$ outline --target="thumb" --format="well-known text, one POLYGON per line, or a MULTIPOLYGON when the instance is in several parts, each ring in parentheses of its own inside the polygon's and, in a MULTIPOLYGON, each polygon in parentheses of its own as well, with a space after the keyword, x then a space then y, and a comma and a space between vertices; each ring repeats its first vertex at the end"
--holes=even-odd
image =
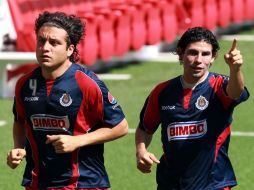
POLYGON ((59 135, 47 135, 46 138, 47 136, 46 144, 48 144, 56 141, 59 140, 60 136, 59 138, 59 135))
POLYGON ((150 158, 151 160, 156 163, 159 164, 161 162, 152 154, 151 153, 150 158))
POLYGON ((18 156, 21 156, 22 158, 26 156, 26 152, 25 149, 19 149, 18 152, 18 156))

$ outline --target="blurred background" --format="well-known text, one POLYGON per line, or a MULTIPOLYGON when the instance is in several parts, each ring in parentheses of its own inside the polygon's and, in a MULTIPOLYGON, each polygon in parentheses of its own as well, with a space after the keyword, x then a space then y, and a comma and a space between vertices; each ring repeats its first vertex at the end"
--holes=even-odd
MULTIPOLYGON (((252 73, 254 73, 254 0, 0 0, 0 131, 0 189, 10 190, 23 189, 20 185, 23 173, 24 163, 13 171, 6 166, 6 154, 12 147, 12 110, 14 87, 18 78, 25 73, 30 71, 36 67, 34 21, 42 11, 61 11, 79 16, 86 24, 86 34, 84 39, 79 45, 80 63, 96 72, 101 79, 105 81, 111 92, 122 106, 130 125, 130 130, 127 136, 117 141, 107 143, 105 147, 105 163, 107 167, 113 190, 119 189, 124 190, 156 190, 155 173, 155 167, 149 175, 141 174, 136 168, 134 134, 138 122, 140 110, 148 94, 157 83, 182 74, 182 67, 178 62, 177 56, 173 52, 178 38, 187 28, 195 26, 203 26, 213 31, 218 37, 221 47, 219 55, 212 67, 211 71, 228 74, 228 68, 223 59, 223 54, 228 51, 235 37, 238 41, 238 47, 244 57, 243 71, 245 75, 246 85, 250 92, 251 96, 249 100, 238 107, 235 112, 230 150, 230 154, 239 184, 235 190, 247 190, 254 189, 253 176, 254 151, 253 147, 254 139, 253 119, 254 107, 252 96, 254 80, 252 73)), ((150 150, 160 157, 162 150, 160 139, 160 131, 158 130, 155 135, 150 150)))

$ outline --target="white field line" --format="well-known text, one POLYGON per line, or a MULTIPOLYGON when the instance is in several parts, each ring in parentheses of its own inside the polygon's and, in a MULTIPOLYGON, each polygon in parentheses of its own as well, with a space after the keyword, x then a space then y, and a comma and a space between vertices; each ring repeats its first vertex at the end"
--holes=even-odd
POLYGON ((7 124, 7 122, 3 120, 0 120, 0 127, 1 127, 7 124))
MULTIPOLYGON (((246 132, 236 131, 232 131, 231 135, 232 133, 232 136, 237 136, 250 137, 254 137, 254 132, 246 132)), ((135 133, 136 129, 131 128, 130 127, 128 132, 131 133, 135 133)))
POLYGON ((102 80, 127 80, 131 79, 131 75, 129 74, 97 74, 98 77, 102 80))
POLYGON ((237 39, 239 41, 254 41, 254 35, 222 35, 221 38, 223 40, 233 41, 233 39, 237 39))
POLYGON ((246 132, 236 131, 232 131, 232 136, 239 136, 250 137, 254 137, 254 132, 246 132))

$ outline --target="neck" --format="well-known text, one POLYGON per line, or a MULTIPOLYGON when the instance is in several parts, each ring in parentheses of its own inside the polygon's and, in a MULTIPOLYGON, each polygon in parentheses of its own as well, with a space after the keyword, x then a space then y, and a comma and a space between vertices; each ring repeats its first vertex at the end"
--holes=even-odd
POLYGON ((204 81, 207 77, 209 73, 208 71, 205 75, 197 80, 193 80, 191 81, 192 80, 187 80, 184 76, 184 74, 181 78, 181 80, 183 87, 184 88, 195 89, 196 86, 204 81))
POLYGON ((59 77, 63 75, 68 69, 71 65, 72 64, 69 60, 59 66, 51 67, 42 67, 42 74, 45 79, 50 79, 54 80, 59 77))

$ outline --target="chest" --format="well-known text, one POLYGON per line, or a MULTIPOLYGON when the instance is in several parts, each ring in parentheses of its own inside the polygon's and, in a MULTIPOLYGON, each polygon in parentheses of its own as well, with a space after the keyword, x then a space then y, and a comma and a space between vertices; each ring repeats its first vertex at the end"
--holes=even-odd
POLYGON ((171 120, 171 122, 185 121, 189 121, 194 119, 199 119, 199 120, 207 116, 213 107, 214 104, 219 103, 214 92, 211 88, 207 87, 202 87, 204 88, 194 89, 195 90, 187 89, 175 89, 170 92, 163 93, 159 98, 159 103, 161 119, 165 122, 166 121, 171 120))
POLYGON ((21 99, 23 100, 23 104, 26 118, 31 127, 36 131, 69 131, 72 127, 75 122, 83 97, 82 93, 75 82, 76 81, 58 81, 52 85, 50 89, 47 86, 45 82, 38 81, 33 83, 38 85, 30 86, 31 82, 26 83, 21 93, 21 99))

